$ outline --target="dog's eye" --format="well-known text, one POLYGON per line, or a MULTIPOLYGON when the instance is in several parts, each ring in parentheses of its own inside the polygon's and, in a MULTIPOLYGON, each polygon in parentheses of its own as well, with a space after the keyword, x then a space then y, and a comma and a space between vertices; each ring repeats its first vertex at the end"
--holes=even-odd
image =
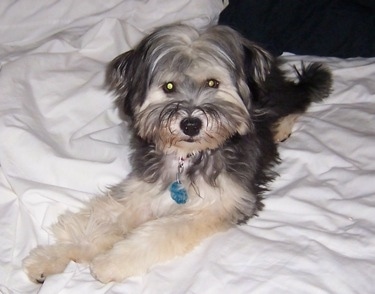
POLYGON ((206 86, 212 88, 218 88, 220 83, 218 83, 220 82, 214 79, 208 79, 206 82, 206 86))
POLYGON ((163 86, 163 91, 166 93, 171 93, 175 91, 175 86, 173 82, 166 82, 163 86))

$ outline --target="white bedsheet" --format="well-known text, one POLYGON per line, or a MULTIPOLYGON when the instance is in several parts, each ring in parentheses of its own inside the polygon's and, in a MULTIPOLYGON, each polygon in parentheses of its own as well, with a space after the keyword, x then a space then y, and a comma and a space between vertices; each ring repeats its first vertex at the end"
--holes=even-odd
POLYGON ((375 293, 375 59, 343 59, 285 56, 289 64, 297 64, 302 60, 325 61, 334 73, 334 92, 324 103, 313 105, 297 123, 292 137, 279 147, 283 163, 276 168, 280 175, 266 195, 264 211, 244 225, 208 239, 188 255, 154 267, 144 276, 130 278, 121 283, 102 284, 92 278, 86 266, 71 262, 64 273, 49 277, 42 286, 31 283, 21 269, 22 260, 35 245, 54 242, 47 229, 65 209, 77 210, 88 199, 105 190, 107 186, 116 183, 129 172, 127 136, 126 129, 112 105, 113 97, 102 88, 106 62, 134 46, 141 37, 157 26, 180 21, 202 28, 216 22, 223 5, 221 0, 127 0, 96 0, 84 1, 64 0, 26 1, 3 0, 0 4, 0 162, 0 293, 70 293, 299 293, 375 293))

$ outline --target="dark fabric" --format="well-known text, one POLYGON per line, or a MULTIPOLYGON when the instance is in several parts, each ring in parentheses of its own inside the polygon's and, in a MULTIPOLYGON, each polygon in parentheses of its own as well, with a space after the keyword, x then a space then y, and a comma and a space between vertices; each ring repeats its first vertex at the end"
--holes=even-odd
POLYGON ((275 55, 281 55, 284 51, 302 55, 332 56, 344 58, 353 57, 375 57, 375 0, 260 0, 230 0, 229 4, 220 16, 219 23, 231 26, 240 32, 246 37, 261 44, 275 55))

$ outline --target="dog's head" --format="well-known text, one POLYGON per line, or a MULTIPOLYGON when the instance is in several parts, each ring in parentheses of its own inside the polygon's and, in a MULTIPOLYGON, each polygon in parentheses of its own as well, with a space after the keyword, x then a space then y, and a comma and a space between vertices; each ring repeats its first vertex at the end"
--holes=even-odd
POLYGON ((235 134, 243 135, 253 130, 251 115, 251 94, 249 83, 263 84, 271 66, 272 57, 260 47, 246 40, 233 30, 224 26, 215 26, 202 33, 191 27, 184 25, 174 25, 160 28, 144 39, 136 48, 117 57, 110 63, 107 73, 107 82, 111 90, 114 90, 117 96, 117 104, 128 118, 137 135, 166 153, 176 153, 183 155, 209 149, 216 149, 235 134))

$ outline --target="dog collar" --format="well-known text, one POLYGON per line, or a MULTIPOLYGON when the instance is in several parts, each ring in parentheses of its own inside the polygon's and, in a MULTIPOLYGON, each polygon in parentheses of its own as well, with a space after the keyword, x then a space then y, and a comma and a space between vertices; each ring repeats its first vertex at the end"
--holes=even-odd
MULTIPOLYGON (((184 187, 181 182, 181 176, 184 170, 185 158, 181 157, 179 157, 176 175, 176 180, 169 186, 169 190, 171 194, 171 198, 178 204, 184 204, 187 202, 188 196, 186 189, 184 187)), ((188 154, 187 158, 190 157, 188 154)))

